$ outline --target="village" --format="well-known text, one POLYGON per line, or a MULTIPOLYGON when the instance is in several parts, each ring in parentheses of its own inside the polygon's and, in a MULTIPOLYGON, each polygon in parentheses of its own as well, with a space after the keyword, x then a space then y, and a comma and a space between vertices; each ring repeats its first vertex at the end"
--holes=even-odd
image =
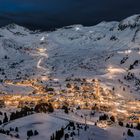
POLYGON ((114 89, 103 88, 100 80, 98 79, 84 79, 77 78, 73 79, 66 79, 65 81, 65 85, 61 85, 58 79, 51 80, 49 81, 47 86, 38 79, 37 80, 35 79, 17 82, 13 82, 9 80, 5 80, 5 84, 10 85, 24 86, 26 87, 28 86, 33 88, 33 89, 32 93, 28 93, 24 95, 20 94, 13 94, 5 93, 1 92, 0 99, 0 106, 1 108, 6 107, 21 108, 27 106, 31 108, 32 108, 37 104, 40 102, 49 103, 51 103, 55 109, 61 109, 64 105, 71 109, 72 110, 80 110, 80 109, 96 111, 102 112, 108 114, 109 116, 113 116, 119 121, 127 122, 132 123, 139 123, 140 121, 140 101, 138 100, 127 100, 122 96, 118 94, 114 93, 114 89))

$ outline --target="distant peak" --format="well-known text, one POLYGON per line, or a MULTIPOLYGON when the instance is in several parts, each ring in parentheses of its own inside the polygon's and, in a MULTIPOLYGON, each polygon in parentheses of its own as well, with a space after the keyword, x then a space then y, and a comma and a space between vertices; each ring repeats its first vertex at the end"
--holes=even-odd
POLYGON ((138 27, 136 26, 140 26, 140 15, 135 15, 131 16, 121 21, 119 25, 120 29, 122 30, 128 27, 133 28, 138 27))
POLYGON ((18 32, 22 31, 26 31, 29 32, 30 30, 22 26, 18 25, 14 23, 10 24, 9 24, 3 27, 3 29, 5 29, 13 31, 15 30, 16 31, 20 31, 18 32))
POLYGON ((18 25, 14 23, 10 23, 12 24, 9 24, 3 27, 4 28, 10 29, 23 28, 23 27, 18 25))

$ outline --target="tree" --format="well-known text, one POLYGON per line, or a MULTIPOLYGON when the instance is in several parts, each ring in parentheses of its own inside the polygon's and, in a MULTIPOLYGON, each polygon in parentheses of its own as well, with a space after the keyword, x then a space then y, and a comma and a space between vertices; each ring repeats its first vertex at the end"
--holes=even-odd
POLYGON ((99 120, 107 120, 109 118, 107 114, 106 114, 99 116, 99 120))
POLYGON ((37 130, 35 130, 34 133, 35 136, 39 134, 37 130))
POLYGON ((71 88, 71 84, 69 83, 67 83, 66 87, 69 88, 71 88))
POLYGON ((44 112, 44 113, 48 112, 52 113, 54 110, 54 109, 51 103, 47 104, 49 103, 39 103, 35 106, 35 110, 34 108, 35 112, 41 113, 39 112, 44 112))
POLYGON ((64 133, 64 128, 62 126, 61 131, 61 137, 63 137, 64 133))
MULTIPOLYGON (((60 130, 56 131, 55 136, 55 140, 59 140, 63 137, 64 133, 64 129, 63 126, 60 130)), ((52 138, 53 140, 53 137, 52 138)))
POLYGON ((69 138, 69 134, 66 133, 65 136, 65 140, 67 140, 69 138))
POLYGON ((42 112, 46 113, 47 112, 48 104, 49 103, 38 103, 35 107, 35 112, 39 113, 42 112))
POLYGON ((33 131, 32 130, 28 130, 27 133, 28 138, 29 137, 33 136, 33 131))
POLYGON ((1 126, 2 122, 0 119, 0 124, 1 126))
POLYGON ((115 88, 115 87, 113 87, 112 89, 114 92, 115 88))
POLYGON ((55 140, 55 137, 54 132, 53 134, 50 138, 50 140, 55 140))
POLYGON ((79 110, 81 109, 79 105, 76 109, 79 110))
POLYGON ((128 128, 127 135, 133 137, 134 136, 133 132, 129 129, 128 128))
POLYGON ((73 130, 75 130, 75 124, 73 127, 73 130))
POLYGON ((112 122, 115 122, 115 117, 113 116, 111 116, 110 119, 112 122))
POLYGON ((68 130, 71 130, 70 126, 68 126, 68 130))
POLYGON ((140 123, 138 123, 136 127, 136 129, 140 130, 140 123))
POLYGON ((8 130, 5 131, 7 136, 8 134, 9 136, 10 131, 8 130))
POLYGON ((85 132, 87 129, 87 125, 85 125, 84 128, 85 132))
POLYGON ((62 109, 64 109, 64 111, 67 115, 69 112, 68 107, 64 105, 63 105, 62 109))
POLYGON ((18 138, 20 138, 18 133, 17 135, 16 133, 15 137, 18 138))
POLYGON ((17 128, 16 126, 15 131, 18 132, 18 127, 17 128))
POLYGON ((54 140, 53 135, 52 137, 51 135, 50 140, 54 140))
POLYGON ((12 120, 16 119, 16 115, 15 112, 12 112, 10 115, 10 120, 12 120))
POLYGON ((0 115, 4 115, 3 114, 0 110, 0 115))
POLYGON ((118 124, 123 127, 123 122, 119 121, 118 124))
POLYGON ((126 127, 129 128, 130 128, 130 126, 127 122, 126 127))
POLYGON ((6 56, 5 54, 4 59, 8 59, 7 54, 6 56))
POLYGON ((49 103, 48 108, 48 112, 52 113, 53 111, 54 113, 54 109, 51 103, 49 103))
POLYGON ((8 118, 6 113, 4 113, 4 116, 3 123, 7 123, 8 122, 8 118))
POLYGON ((10 126, 10 131, 14 131, 15 130, 11 127, 10 126))
POLYGON ((132 123, 130 127, 133 128, 133 124, 132 123))

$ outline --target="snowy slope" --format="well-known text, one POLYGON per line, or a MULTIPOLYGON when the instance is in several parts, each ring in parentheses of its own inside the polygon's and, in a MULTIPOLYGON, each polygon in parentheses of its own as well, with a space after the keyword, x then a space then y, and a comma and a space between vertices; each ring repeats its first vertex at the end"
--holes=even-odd
MULTIPOLYGON (((140 15, 136 15, 129 17, 120 22, 102 22, 97 25, 89 27, 85 27, 81 25, 74 25, 62 28, 52 32, 31 31, 23 27, 13 24, 0 28, 0 91, 5 93, 22 94, 31 93, 35 86, 28 83, 19 85, 14 85, 14 82, 25 81, 28 79, 35 79, 39 81, 42 79, 53 78, 57 81, 64 82, 66 78, 76 78, 80 77, 89 79, 94 78, 100 79, 102 87, 109 87, 110 88, 115 87, 114 92, 115 93, 128 99, 133 98, 140 99, 140 15), (12 81, 13 83, 9 82, 10 83, 4 81, 12 81)), ((20 139, 23 140, 27 139, 26 133, 28 129, 39 130, 39 135, 31 138, 31 140, 36 140, 45 139, 49 140, 52 133, 63 126, 67 125, 69 120, 84 124, 84 118, 79 117, 72 114, 67 115, 59 111, 52 114, 36 114, 15 120, 16 121, 11 122, 4 126, 5 129, 9 129, 9 127, 19 127, 20 139)), ((74 140, 85 140, 88 138, 91 140, 101 140, 105 139, 110 140, 124 140, 125 138, 129 140, 140 139, 139 131, 133 130, 135 137, 128 137, 127 135, 123 136, 123 132, 127 133, 127 129, 123 127, 114 126, 104 129, 99 128, 93 125, 95 121, 88 120, 87 123, 89 127, 88 131, 81 130, 80 136, 75 135, 74 140)), ((17 140, 14 138, 0 134, 0 140, 17 140)), ((98 118, 95 116, 94 120, 98 118)))
MULTIPOLYGON (((45 75, 57 78, 61 80, 71 76, 78 77, 99 77, 105 82, 112 86, 112 81, 116 81, 118 84, 118 79, 124 80, 124 86, 132 85, 137 87, 128 89, 129 93, 132 91, 139 93, 139 87, 135 84, 140 79, 126 81, 123 77, 128 75, 128 72, 133 72, 139 79, 139 64, 136 64, 133 69, 130 70, 130 65, 134 65, 135 61, 140 59, 140 50, 139 52, 140 44, 140 15, 136 15, 127 18, 120 22, 102 22, 97 25, 89 27, 84 27, 81 25, 74 25, 62 28, 52 32, 47 32, 31 31, 23 27, 13 24, 7 26, 0 29, 0 80, 11 80, 20 81, 24 79, 33 78, 35 77, 40 78, 40 76, 45 75)), ((13 89, 1 85, 1 89, 7 92, 11 92, 13 89)), ((18 90, 19 94, 22 89, 21 89, 18 90)))
MULTIPOLYGON (((44 139, 49 140, 51 135, 57 130, 59 130, 63 127, 64 129, 68 124, 69 120, 72 121, 80 123, 84 123, 84 118, 82 121, 81 118, 77 116, 77 120, 75 120, 73 114, 67 115, 64 117, 59 114, 58 113, 56 117, 55 114, 35 114, 30 116, 15 120, 16 121, 11 122, 5 126, 4 127, 5 130, 9 130, 10 126, 11 127, 13 128, 18 127, 19 131, 18 133, 20 137, 20 138, 18 139, 23 140, 27 139, 27 134, 26 134, 28 130, 37 130, 39 133, 39 135, 31 137, 30 139, 33 140, 40 140, 44 139)), ((132 130, 134 133, 135 137, 131 137, 127 136, 127 131, 128 129, 124 127, 116 126, 108 127, 104 129, 102 129, 93 125, 90 125, 89 123, 88 127, 89 127, 85 132, 84 128, 84 124, 82 131, 81 129, 79 135, 77 135, 77 129, 75 130, 75 134, 76 134, 73 138, 76 140, 84 140, 89 139, 94 140, 105 140, 103 139, 110 140, 124 140, 125 138, 129 140, 138 140, 140 137, 139 131, 137 130, 132 129, 132 130), (125 133, 125 135, 122 134, 125 133)), ((17 140, 15 139, 14 139, 9 136, 5 137, 7 136, 0 134, 0 138, 2 138, 2 140, 17 140)), ((74 131, 72 130, 68 130, 66 127, 65 132, 65 133, 69 133, 74 131)), ((11 133, 16 134, 15 132, 11 132, 11 133)), ((71 138, 69 138, 69 140, 73 139, 71 138)), ((63 137, 62 140, 64 139, 63 137)))
MULTIPOLYGON (((38 134, 40 135, 29 138, 32 140, 39 140, 44 139, 49 140, 51 135, 57 130, 61 129, 61 127, 64 127, 64 129, 67 125, 69 120, 74 122, 77 120, 73 119, 72 113, 71 115, 67 115, 67 117, 63 118, 53 117, 56 115, 42 114, 35 114, 30 116, 16 120, 10 123, 3 128, 8 131, 11 126, 13 128, 18 127, 19 129, 20 140, 23 140, 27 138, 27 136, 26 134, 28 130, 36 130, 40 133, 38 134)), ((111 136, 108 132, 108 131, 101 129, 92 125, 89 125, 89 127, 88 131, 81 130, 80 135, 75 137, 76 140, 84 140, 88 138, 93 138, 99 140, 103 140, 101 139, 105 138, 109 140, 112 140, 113 134, 111 136)), ((78 122, 84 123, 84 119, 82 120, 81 121, 79 120, 78 122)), ((67 129, 66 132, 68 131, 67 129)), ((122 140, 121 138, 120 140, 122 140)), ((59 117, 59 114, 58 115, 59 117)), ((80 120, 80 117, 79 118, 80 120)), ((78 121, 78 118, 77 119, 78 121)))

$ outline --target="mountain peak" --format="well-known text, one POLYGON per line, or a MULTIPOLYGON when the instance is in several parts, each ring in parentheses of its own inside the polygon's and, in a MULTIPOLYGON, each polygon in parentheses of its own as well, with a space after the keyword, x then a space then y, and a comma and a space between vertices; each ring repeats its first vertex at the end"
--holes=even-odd
POLYGON ((119 27, 124 29, 128 27, 133 28, 138 27, 136 26, 140 26, 140 15, 135 15, 131 16, 125 19, 120 22, 119 27))

